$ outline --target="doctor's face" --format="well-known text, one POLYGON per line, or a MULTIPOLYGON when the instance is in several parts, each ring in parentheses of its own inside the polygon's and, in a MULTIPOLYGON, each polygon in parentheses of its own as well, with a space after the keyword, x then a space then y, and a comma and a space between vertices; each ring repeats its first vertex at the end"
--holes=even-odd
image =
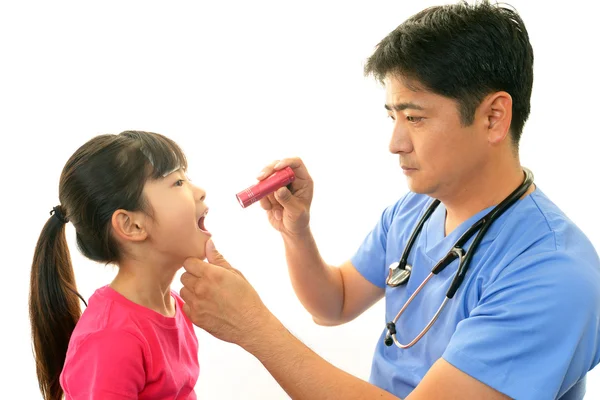
POLYGON ((390 152, 399 156, 399 163, 407 179, 411 191, 428 195, 435 198, 443 198, 465 189, 461 184, 465 182, 483 166, 486 158, 487 140, 485 131, 477 119, 469 126, 462 126, 458 103, 455 100, 421 89, 417 83, 409 82, 410 87, 402 80, 388 75, 385 81, 386 95, 385 107, 393 123, 393 129, 389 147, 390 152))

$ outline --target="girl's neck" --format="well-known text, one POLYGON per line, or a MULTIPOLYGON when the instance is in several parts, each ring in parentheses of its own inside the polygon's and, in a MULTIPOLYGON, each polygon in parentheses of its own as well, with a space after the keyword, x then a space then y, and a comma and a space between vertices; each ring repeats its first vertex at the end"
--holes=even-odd
POLYGON ((172 296, 170 287, 175 275, 176 271, 170 268, 165 268, 149 264, 143 264, 136 262, 128 262, 119 264, 119 271, 117 275, 111 283, 110 287, 134 303, 141 305, 168 317, 173 317, 175 314, 175 302, 172 296))

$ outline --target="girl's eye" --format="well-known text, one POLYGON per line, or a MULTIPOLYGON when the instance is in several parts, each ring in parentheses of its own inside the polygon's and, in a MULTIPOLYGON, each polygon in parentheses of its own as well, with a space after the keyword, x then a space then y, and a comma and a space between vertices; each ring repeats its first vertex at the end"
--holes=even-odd
POLYGON ((182 179, 180 179, 176 181, 175 185, 178 186, 183 186, 183 183, 186 182, 182 179))

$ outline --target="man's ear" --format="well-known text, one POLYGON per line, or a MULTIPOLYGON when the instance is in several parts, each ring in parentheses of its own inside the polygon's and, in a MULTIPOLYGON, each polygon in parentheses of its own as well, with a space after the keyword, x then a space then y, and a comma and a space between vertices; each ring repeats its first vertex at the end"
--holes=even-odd
POLYGON ((135 212, 119 209, 114 212, 112 216, 111 222, 114 233, 119 240, 131 242, 140 242, 145 240, 148 235, 146 228, 147 216, 140 212, 139 211, 135 212))
POLYGON ((481 112, 483 113, 484 121, 488 134, 488 142, 493 145, 496 145, 504 141, 509 133, 512 119, 512 97, 506 91, 500 91, 489 95, 485 98, 480 107, 481 112))

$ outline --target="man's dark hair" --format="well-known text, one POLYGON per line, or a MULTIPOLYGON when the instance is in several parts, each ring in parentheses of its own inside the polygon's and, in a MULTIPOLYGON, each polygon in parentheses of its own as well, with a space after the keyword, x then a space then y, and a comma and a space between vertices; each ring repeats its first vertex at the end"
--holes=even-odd
POLYGON ((525 123, 530 113, 530 102, 533 80, 533 50, 523 21, 514 9, 483 1, 473 5, 463 2, 456 4, 428 8, 411 17, 395 29, 378 44, 375 51, 365 64, 365 75, 372 75, 383 83, 386 76, 391 75, 406 82, 415 81, 425 89, 438 94, 458 101, 462 124, 468 126, 473 122, 474 112, 486 95, 498 91, 506 91, 513 98, 512 119, 510 128, 513 144, 517 147, 525 123))

